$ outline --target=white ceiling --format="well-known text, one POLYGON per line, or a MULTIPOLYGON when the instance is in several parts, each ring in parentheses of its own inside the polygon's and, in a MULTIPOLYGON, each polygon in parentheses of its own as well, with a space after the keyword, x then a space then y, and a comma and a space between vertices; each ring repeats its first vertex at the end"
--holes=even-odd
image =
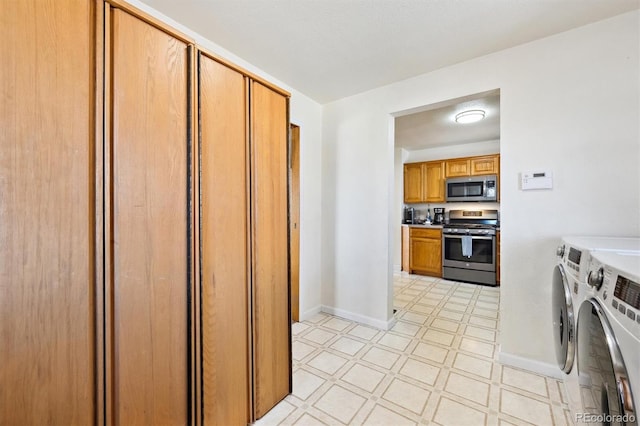
POLYGON ((395 124, 395 146, 410 150, 448 146, 467 143, 500 140, 500 102, 499 89, 494 91, 478 94, 439 103, 435 105, 426 106, 417 111, 407 115, 396 117, 395 124), (471 109, 480 109, 485 111, 485 119, 475 123, 462 124, 455 122, 455 114, 471 109))
POLYGON ((320 103, 324 103, 504 49, 639 8, 640 0, 179 0, 141 0, 152 7, 188 27, 320 103))

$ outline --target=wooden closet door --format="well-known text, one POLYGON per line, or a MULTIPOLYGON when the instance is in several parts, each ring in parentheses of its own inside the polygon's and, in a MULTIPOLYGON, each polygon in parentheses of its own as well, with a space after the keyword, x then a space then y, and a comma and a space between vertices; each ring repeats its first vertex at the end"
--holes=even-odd
POLYGON ((112 390, 114 423, 125 425, 148 424, 184 424, 188 422, 189 388, 189 297, 191 281, 191 265, 189 261, 191 241, 189 205, 188 76, 188 46, 172 36, 116 8, 111 13, 111 76, 112 80, 111 211, 111 261, 112 357, 109 363, 112 390))
POLYGON ((251 147, 252 225, 253 287, 254 411, 256 418, 260 418, 290 392, 291 367, 288 262, 287 173, 287 134, 288 129, 287 98, 255 81, 251 84, 251 124, 252 134, 251 147))
POLYGON ((94 36, 94 2, 83 0, 66 0, 62 2, 45 2, 38 0, 8 0, 0 8, 0 425, 46 424, 51 425, 92 424, 96 416, 95 315, 95 293, 94 136, 93 123, 95 111, 94 82, 95 41, 94 36))
POLYGON ((200 161, 202 292, 203 402, 205 424, 234 425, 249 424, 250 392, 249 361, 248 264, 247 109, 246 83, 243 75, 201 54, 199 58, 200 161))

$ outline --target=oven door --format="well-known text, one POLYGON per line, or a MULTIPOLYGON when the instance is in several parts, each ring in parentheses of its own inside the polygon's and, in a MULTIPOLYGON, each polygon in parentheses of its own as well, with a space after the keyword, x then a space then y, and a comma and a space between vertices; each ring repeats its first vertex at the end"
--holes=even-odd
POLYGON ((443 234, 443 266, 450 267, 495 272, 496 268, 495 249, 495 236, 472 236, 472 248, 470 257, 463 255, 462 240, 464 236, 458 235, 443 234))

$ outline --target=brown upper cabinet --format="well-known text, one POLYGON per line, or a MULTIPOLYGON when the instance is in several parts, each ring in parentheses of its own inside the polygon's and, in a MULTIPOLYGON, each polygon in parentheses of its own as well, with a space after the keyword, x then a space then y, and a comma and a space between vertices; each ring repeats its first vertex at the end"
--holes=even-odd
POLYGON ((423 163, 425 194, 425 202, 445 202, 444 175, 444 161, 434 161, 423 163))
POLYGON ((489 155, 491 156, 472 157, 470 160, 470 171, 472 176, 477 175, 488 175, 499 174, 499 155, 489 155))
POLYGON ((404 203, 420 203, 425 201, 424 180, 424 172, 423 163, 410 163, 404 165, 404 203))
POLYGON ((444 202, 444 162, 440 161, 432 161, 434 162, 410 163, 404 165, 404 203, 410 203, 439 202, 444 202))
POLYGON ((458 177, 493 174, 499 174, 499 154, 492 155, 472 157, 451 159, 445 160, 445 177, 458 177))
POLYGON ((470 160, 467 158, 460 158, 456 159, 450 159, 445 161, 445 178, 454 177, 459 177, 470 176, 471 174, 470 160))

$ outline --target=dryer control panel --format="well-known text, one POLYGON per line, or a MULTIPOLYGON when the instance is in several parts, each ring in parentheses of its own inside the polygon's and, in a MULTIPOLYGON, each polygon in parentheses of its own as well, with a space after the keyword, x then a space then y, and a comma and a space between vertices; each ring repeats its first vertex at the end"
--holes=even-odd
POLYGON ((560 262, 564 264, 566 268, 566 272, 572 276, 576 282, 584 282, 587 276, 590 257, 586 251, 579 248, 575 247, 568 243, 566 243, 558 247, 557 252, 560 262))

